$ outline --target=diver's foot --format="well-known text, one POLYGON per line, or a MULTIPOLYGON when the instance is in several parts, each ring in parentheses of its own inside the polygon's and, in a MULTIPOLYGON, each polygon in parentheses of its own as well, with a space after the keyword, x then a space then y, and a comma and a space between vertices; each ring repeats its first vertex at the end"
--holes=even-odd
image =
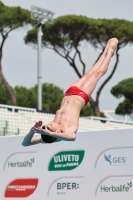
POLYGON ((113 38, 108 41, 110 41, 109 44, 107 51, 107 53, 111 53, 111 56, 113 56, 117 47, 118 43, 118 39, 117 38, 113 38))

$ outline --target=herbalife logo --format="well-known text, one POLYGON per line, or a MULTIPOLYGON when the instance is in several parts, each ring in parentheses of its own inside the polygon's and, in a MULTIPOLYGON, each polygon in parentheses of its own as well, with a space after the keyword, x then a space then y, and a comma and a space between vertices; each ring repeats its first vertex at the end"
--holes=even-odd
POLYGON ((79 150, 77 151, 64 151, 60 152, 53 156, 49 164, 48 170, 51 171, 67 170, 71 170, 79 166, 81 163, 83 159, 84 155, 84 151, 83 150, 79 150))
POLYGON ((106 160, 109 164, 110 165, 126 165, 127 163, 127 158, 125 157, 120 157, 122 156, 117 157, 113 157, 110 155, 107 156, 105 153, 104 156, 105 162, 106 160))
POLYGON ((17 161, 17 162, 8 161, 8 167, 13 167, 11 168, 20 167, 32 167, 32 166, 35 161, 35 159, 33 158, 22 162, 17 161))
POLYGON ((129 183, 128 183, 125 185, 113 186, 113 185, 109 187, 105 186, 101 186, 101 192, 129 192, 129 191, 132 186, 132 182, 131 182, 129 183))

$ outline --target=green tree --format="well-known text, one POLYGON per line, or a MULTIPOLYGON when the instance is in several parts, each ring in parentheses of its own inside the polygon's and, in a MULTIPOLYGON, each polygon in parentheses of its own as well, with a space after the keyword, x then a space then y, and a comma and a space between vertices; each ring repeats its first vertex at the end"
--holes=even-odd
MULTIPOLYGON (((113 37, 118 37, 119 41, 118 47, 116 51, 116 60, 113 68, 111 73, 106 80, 102 83, 97 92, 95 101, 92 97, 90 100, 90 103, 93 109, 95 116, 100 116, 99 103, 99 98, 102 90, 107 83, 112 77, 118 65, 119 59, 119 50, 124 47, 128 44, 133 42, 133 22, 125 20, 119 19, 95 19, 89 18, 82 16, 69 15, 65 16, 62 16, 55 19, 53 25, 47 24, 43 25, 43 47, 51 49, 55 51, 59 55, 66 60, 73 69, 79 78, 83 76, 86 71, 86 65, 82 57, 80 47, 83 42, 88 42, 96 48, 101 49, 101 52, 97 59, 99 58, 101 54, 104 50, 105 45, 108 40, 113 37), (76 64, 78 59, 83 69, 79 69, 79 66, 76 64)), ((33 29, 28 32, 25 38, 25 44, 31 44, 32 46, 37 44, 37 39, 36 35, 37 33, 37 29, 33 29)))
MULTIPOLYGON (((94 112, 91 106, 90 105, 89 103, 88 105, 87 105, 81 110, 80 117, 94 116, 94 112)), ((100 117, 105 118, 106 118, 103 112, 100 112, 100 117)))
MULTIPOLYGON (((42 109, 49 112, 56 113, 56 112, 60 107, 61 102, 64 95, 64 93, 62 89, 50 83, 44 83, 42 86, 42 109)), ((16 102, 17 106, 27 107, 32 108, 37 108, 37 85, 33 86, 35 87, 28 88, 21 86, 16 86, 13 88, 15 92, 16 96, 16 102)), ((11 100, 9 97, 9 95, 6 90, 1 80, 0 82, 0 104, 12 105, 11 104, 11 100)), ((81 112, 81 116, 93 116, 94 114, 92 109, 89 104, 86 107, 85 106, 81 112)))
POLYGON ((80 115, 82 117, 84 117, 87 116, 85 117, 90 116, 94 116, 94 113, 92 108, 89 104, 87 105, 81 110, 80 115))
POLYGON ((10 97, 5 88, 5 87, 2 82, 0 78, 0 104, 2 104, 11 105, 11 101, 10 97))
MULTIPOLYGON (((60 107, 61 101, 63 97, 63 93, 64 94, 62 89, 57 86, 56 86, 51 83, 52 84, 46 83, 44 83, 42 87, 42 99, 43 97, 42 106, 43 110, 51 111, 52 113, 56 113, 56 112, 60 107)), ((36 87, 36 92, 37 90, 37 85, 36 87)))
MULTIPOLYGON (((56 86, 52 84, 48 83, 44 83, 43 85, 42 83, 42 110, 48 111, 53 113, 57 112, 55 111, 60 108, 60 104, 63 97, 63 90, 56 86)), ((35 86, 28 89, 28 88, 21 86, 17 86, 14 88, 15 90, 16 95, 17 103, 18 106, 34 108, 37 108, 37 85, 35 85, 35 86)))
POLYGON ((36 88, 27 88, 23 86, 15 86, 14 90, 16 95, 16 102, 17 106, 27 107, 32 108, 36 108, 37 104, 37 93, 35 89, 36 88))
MULTIPOLYGON (((63 97, 64 94, 62 89, 52 84, 48 83, 44 83, 43 85, 42 83, 42 109, 49 112, 56 113, 56 109, 57 111, 60 107, 61 101, 63 97)), ((21 86, 16 86, 13 88, 15 92, 16 96, 16 102, 17 106, 27 107, 32 108, 37 108, 37 85, 33 86, 35 87, 28 88, 21 86)), ((1 80, 0 82, 0 104, 4 104, 11 105, 11 101, 7 92, 1 80)))
POLYGON ((127 78, 129 79, 125 79, 118 83, 116 86, 112 87, 111 92, 113 95, 114 96, 119 99, 119 98, 124 97, 124 98, 123 102, 119 103, 115 111, 116 114, 120 114, 121 115, 125 114, 129 114, 132 120, 133 120, 133 78, 127 78))
POLYGON ((3 49, 5 42, 9 36, 9 33, 14 30, 25 26, 34 22, 31 20, 30 13, 28 10, 23 9, 20 7, 11 7, 5 6, 0 0, 0 33, 1 37, 0 48, 0 78, 2 81, 6 89, 9 94, 9 96, 11 99, 11 101, 12 105, 16 105, 16 97, 14 91, 4 76, 2 68, 2 61, 3 53, 3 49))

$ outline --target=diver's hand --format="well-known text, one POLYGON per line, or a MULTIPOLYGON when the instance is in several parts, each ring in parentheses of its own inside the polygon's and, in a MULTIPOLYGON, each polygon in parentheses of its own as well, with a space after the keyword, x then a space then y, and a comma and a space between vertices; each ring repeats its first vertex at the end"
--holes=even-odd
POLYGON ((31 131, 35 132, 34 133, 39 131, 40 130, 42 125, 42 121, 39 121, 35 123, 35 124, 31 129, 31 131))
MULTIPOLYGON (((48 129, 46 125, 45 124, 45 129, 42 129, 43 132, 47 133, 47 135, 51 135, 52 132, 48 129)), ((42 134, 43 134, 43 133, 42 132, 42 134)))
POLYGON ((49 130, 48 130, 46 125, 45 124, 45 128, 42 129, 41 127, 37 127, 37 129, 35 126, 34 130, 39 134, 48 135, 50 136, 52 132, 49 130))

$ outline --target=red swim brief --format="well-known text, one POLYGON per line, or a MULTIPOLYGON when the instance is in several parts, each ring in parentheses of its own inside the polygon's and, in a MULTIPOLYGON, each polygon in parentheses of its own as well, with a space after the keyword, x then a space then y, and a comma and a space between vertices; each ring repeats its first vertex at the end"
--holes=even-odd
POLYGON ((82 90, 79 88, 75 86, 71 86, 65 93, 64 96, 75 95, 81 96, 85 101, 85 106, 87 104, 89 100, 89 96, 82 90))

